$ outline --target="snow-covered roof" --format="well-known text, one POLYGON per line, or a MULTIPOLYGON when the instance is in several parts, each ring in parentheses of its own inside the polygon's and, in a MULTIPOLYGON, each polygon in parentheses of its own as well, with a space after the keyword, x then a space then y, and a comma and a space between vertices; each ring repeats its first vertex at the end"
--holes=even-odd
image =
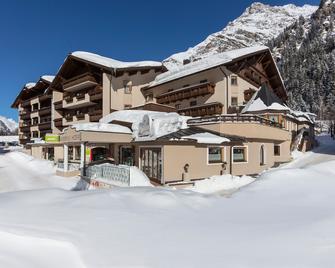
POLYGON ((124 126, 119 125, 115 124, 111 124, 99 123, 92 122, 90 123, 81 123, 75 124, 70 127, 74 128, 77 131, 88 131, 103 132, 118 133, 131 134, 132 132, 130 129, 124 126))
POLYGON ((220 144, 224 142, 230 142, 230 140, 228 138, 220 136, 208 132, 205 132, 201 133, 197 133, 186 136, 183 136, 180 138, 188 140, 194 140, 198 142, 196 143, 209 144, 220 144))
POLYGON ((255 53, 270 50, 265 46, 257 46, 253 47, 250 47, 233 50, 209 56, 198 61, 193 62, 173 69, 157 76, 154 81, 149 84, 149 87, 153 87, 176 79, 196 73, 205 70, 212 68, 229 63, 241 57, 251 54, 255 53))
POLYGON ((105 67, 105 68, 116 69, 138 68, 143 67, 161 67, 162 63, 161 62, 153 61, 147 61, 129 62, 125 62, 106 57, 96 54, 88 52, 80 51, 76 51, 70 54, 72 55, 70 56, 87 61, 91 63, 99 65, 105 67))
POLYGON ((142 110, 124 110, 122 111, 116 111, 100 119, 100 122, 106 124, 111 123, 115 121, 120 121, 127 122, 132 124, 133 137, 134 137, 136 141, 147 141, 156 140, 157 138, 179 130, 187 128, 187 120, 191 117, 182 116, 177 113, 173 112, 161 112, 142 110))
POLYGON ((254 93, 254 94, 250 100, 240 113, 247 113, 271 111, 290 111, 290 109, 283 103, 281 99, 280 99, 264 84, 258 91, 254 93))
POLYGON ((317 115, 309 112, 304 112, 300 111, 290 110, 290 114, 287 114, 287 118, 288 117, 295 119, 300 122, 307 122, 312 123, 314 124, 316 116, 317 115))
POLYGON ((29 89, 33 88, 36 84, 35 82, 28 82, 30 83, 26 83, 24 86, 25 89, 29 89))
POLYGON ((52 83, 52 82, 55 77, 56 76, 50 75, 45 75, 41 76, 41 78, 42 79, 50 83, 52 83))

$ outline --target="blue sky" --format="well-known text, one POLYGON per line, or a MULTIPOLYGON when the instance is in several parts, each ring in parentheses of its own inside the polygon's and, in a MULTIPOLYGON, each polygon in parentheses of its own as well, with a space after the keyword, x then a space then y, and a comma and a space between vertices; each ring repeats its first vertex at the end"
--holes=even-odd
MULTIPOLYGON (((89 51, 121 60, 129 61, 144 60, 161 60, 176 52, 183 51, 205 39, 208 35, 221 29, 230 21, 237 17, 254 1, 242 0, 226 1, 218 0, 196 1, 181 0, 159 1, 155 0, 137 1, 80 0, 80 1, 61 0, 48 1, 4 0, 0 4, 0 114, 17 120, 17 111, 9 107, 26 81, 36 81, 42 74, 55 74, 69 52, 80 50, 89 51)), ((320 0, 297 0, 283 1, 270 0, 261 2, 273 5, 281 5, 291 3, 298 5, 309 4, 318 5, 320 0)))

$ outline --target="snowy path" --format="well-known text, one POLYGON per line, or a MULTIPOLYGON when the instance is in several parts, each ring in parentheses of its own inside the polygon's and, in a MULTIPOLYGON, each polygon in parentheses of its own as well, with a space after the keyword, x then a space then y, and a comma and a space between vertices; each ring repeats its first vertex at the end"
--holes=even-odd
POLYGON ((18 151, 9 152, 0 147, 0 192, 4 192, 13 191, 56 187, 57 188, 70 189, 74 187, 78 179, 70 178, 64 178, 54 175, 55 171, 50 162, 42 160, 35 159, 18 151))
POLYGON ((335 141, 331 139, 328 135, 323 135, 325 136, 318 136, 319 146, 312 151, 303 154, 297 159, 291 163, 288 164, 283 167, 286 168, 302 168, 321 163, 335 160, 335 141))

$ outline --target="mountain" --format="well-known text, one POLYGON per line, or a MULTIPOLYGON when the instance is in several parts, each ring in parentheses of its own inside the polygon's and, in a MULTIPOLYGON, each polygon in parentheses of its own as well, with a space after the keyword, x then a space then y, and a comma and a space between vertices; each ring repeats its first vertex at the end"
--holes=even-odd
POLYGON ((182 65, 184 60, 194 61, 212 54, 243 47, 255 45, 264 45, 270 40, 276 37, 287 27, 296 21, 301 16, 307 19, 318 8, 315 6, 305 5, 301 7, 296 6, 292 4, 281 6, 271 6, 256 2, 246 9, 241 16, 231 22, 222 30, 208 36, 205 40, 194 47, 190 48, 186 51, 175 54, 163 61, 166 67, 170 69, 182 65))
POLYGON ((9 119, 5 117, 1 116, 0 117, 0 135, 9 135, 17 133, 18 124, 12 119, 9 119))
POLYGON ((289 106, 295 109, 309 111, 318 114, 321 119, 334 119, 335 113, 335 26, 335 0, 322 0, 318 9, 310 18, 301 18, 289 27, 277 37, 269 42, 268 44, 277 58, 277 64, 283 76, 286 87, 288 91, 289 101, 289 106))

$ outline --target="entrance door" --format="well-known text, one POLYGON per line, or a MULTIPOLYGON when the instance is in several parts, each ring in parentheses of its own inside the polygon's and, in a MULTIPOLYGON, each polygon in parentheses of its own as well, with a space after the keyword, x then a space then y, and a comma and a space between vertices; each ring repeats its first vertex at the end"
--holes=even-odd
POLYGON ((129 146, 120 146, 120 163, 124 165, 133 166, 134 166, 134 161, 135 155, 134 148, 129 146))
POLYGON ((141 148, 140 150, 141 162, 141 169, 150 179, 157 180, 162 183, 162 161, 161 148, 141 148))

